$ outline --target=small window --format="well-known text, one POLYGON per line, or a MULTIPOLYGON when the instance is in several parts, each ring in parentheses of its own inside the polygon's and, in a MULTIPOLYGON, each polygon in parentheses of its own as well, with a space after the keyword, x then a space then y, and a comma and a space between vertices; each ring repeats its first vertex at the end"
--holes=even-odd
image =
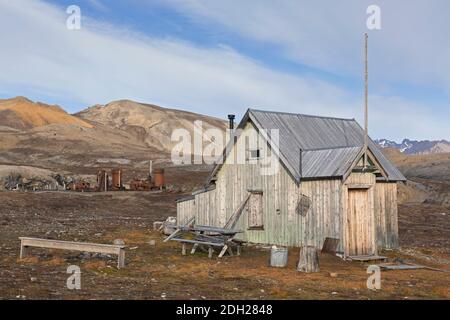
POLYGON ((255 192, 251 194, 251 195, 249 200, 247 204, 248 220, 248 230, 264 230, 263 213, 263 192, 255 192))
POLYGON ((252 149, 254 150, 250 150, 250 159, 256 159, 256 160, 261 158, 260 149, 252 149))

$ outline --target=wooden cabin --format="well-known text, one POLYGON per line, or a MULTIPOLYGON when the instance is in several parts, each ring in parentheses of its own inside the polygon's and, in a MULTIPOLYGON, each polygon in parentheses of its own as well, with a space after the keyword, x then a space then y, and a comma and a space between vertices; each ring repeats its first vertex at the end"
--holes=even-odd
POLYGON ((354 119, 343 119, 249 109, 238 126, 236 137, 230 140, 230 146, 221 158, 221 164, 216 165, 208 179, 205 188, 177 201, 178 223, 182 224, 195 216, 195 224, 223 227, 227 220, 249 195, 245 208, 237 224, 237 228, 243 231, 239 239, 252 243, 289 246, 311 245, 321 248, 326 238, 340 239, 338 249, 345 256, 368 255, 377 254, 380 248, 396 248, 398 244, 397 199, 397 182, 406 180, 399 170, 384 156, 373 141, 369 139, 367 154, 368 161, 364 165, 364 131, 354 119), (266 174, 264 160, 259 153, 261 147, 265 147, 278 156, 279 168, 274 174, 266 174), (266 132, 264 143, 252 148, 248 146, 246 134, 252 130, 260 134, 266 132), (246 150, 245 163, 236 163, 234 149, 246 150), (275 140, 271 128, 277 130, 279 138, 275 140))

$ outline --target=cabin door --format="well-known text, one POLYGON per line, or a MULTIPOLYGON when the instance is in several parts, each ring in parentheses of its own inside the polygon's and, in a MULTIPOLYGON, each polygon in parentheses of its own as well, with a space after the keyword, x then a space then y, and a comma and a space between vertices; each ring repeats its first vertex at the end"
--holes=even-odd
POLYGON ((362 188, 360 189, 349 189, 348 190, 347 215, 347 233, 346 254, 347 256, 368 255, 376 254, 373 223, 374 223, 374 213, 370 206, 369 197, 369 189, 362 188))

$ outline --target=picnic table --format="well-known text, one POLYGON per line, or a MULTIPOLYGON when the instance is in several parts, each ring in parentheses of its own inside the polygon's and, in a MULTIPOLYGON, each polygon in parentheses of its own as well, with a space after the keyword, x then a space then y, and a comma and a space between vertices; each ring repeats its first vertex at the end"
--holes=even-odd
POLYGON ((166 242, 170 240, 177 241, 182 243, 182 254, 186 255, 186 244, 193 244, 191 254, 194 254, 197 248, 199 248, 206 251, 207 247, 209 259, 210 257, 211 259, 215 248, 221 249, 218 258, 222 258, 227 251, 230 255, 233 255, 232 247, 237 249, 237 255, 240 255, 242 241, 235 239, 235 236, 239 233, 243 233, 243 231, 235 229, 237 223, 251 195, 250 193, 247 196, 233 213, 225 224, 223 228, 213 226, 195 225, 195 216, 190 219, 183 225, 178 226, 174 232, 163 241, 166 242))
POLYGON ((234 238, 238 233, 242 233, 244 231, 233 229, 229 229, 217 227, 198 225, 192 226, 178 226, 177 229, 176 234, 171 237, 170 240, 177 241, 182 243, 182 254, 186 255, 186 244, 193 244, 191 254, 194 254, 198 248, 205 251, 207 248, 209 257, 211 259, 215 248, 220 250, 218 257, 221 258, 227 251, 232 257, 233 253, 232 248, 236 248, 236 254, 240 256, 241 250, 241 241, 234 239, 234 238))

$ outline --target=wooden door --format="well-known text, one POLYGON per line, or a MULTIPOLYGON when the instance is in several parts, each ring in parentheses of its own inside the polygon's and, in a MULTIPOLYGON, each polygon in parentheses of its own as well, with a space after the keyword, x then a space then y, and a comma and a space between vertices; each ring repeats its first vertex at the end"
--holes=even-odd
POLYGON ((374 242, 374 229, 373 227, 374 213, 371 209, 369 198, 369 189, 348 189, 347 216, 347 236, 346 253, 348 256, 365 255, 371 255, 376 253, 374 242))

